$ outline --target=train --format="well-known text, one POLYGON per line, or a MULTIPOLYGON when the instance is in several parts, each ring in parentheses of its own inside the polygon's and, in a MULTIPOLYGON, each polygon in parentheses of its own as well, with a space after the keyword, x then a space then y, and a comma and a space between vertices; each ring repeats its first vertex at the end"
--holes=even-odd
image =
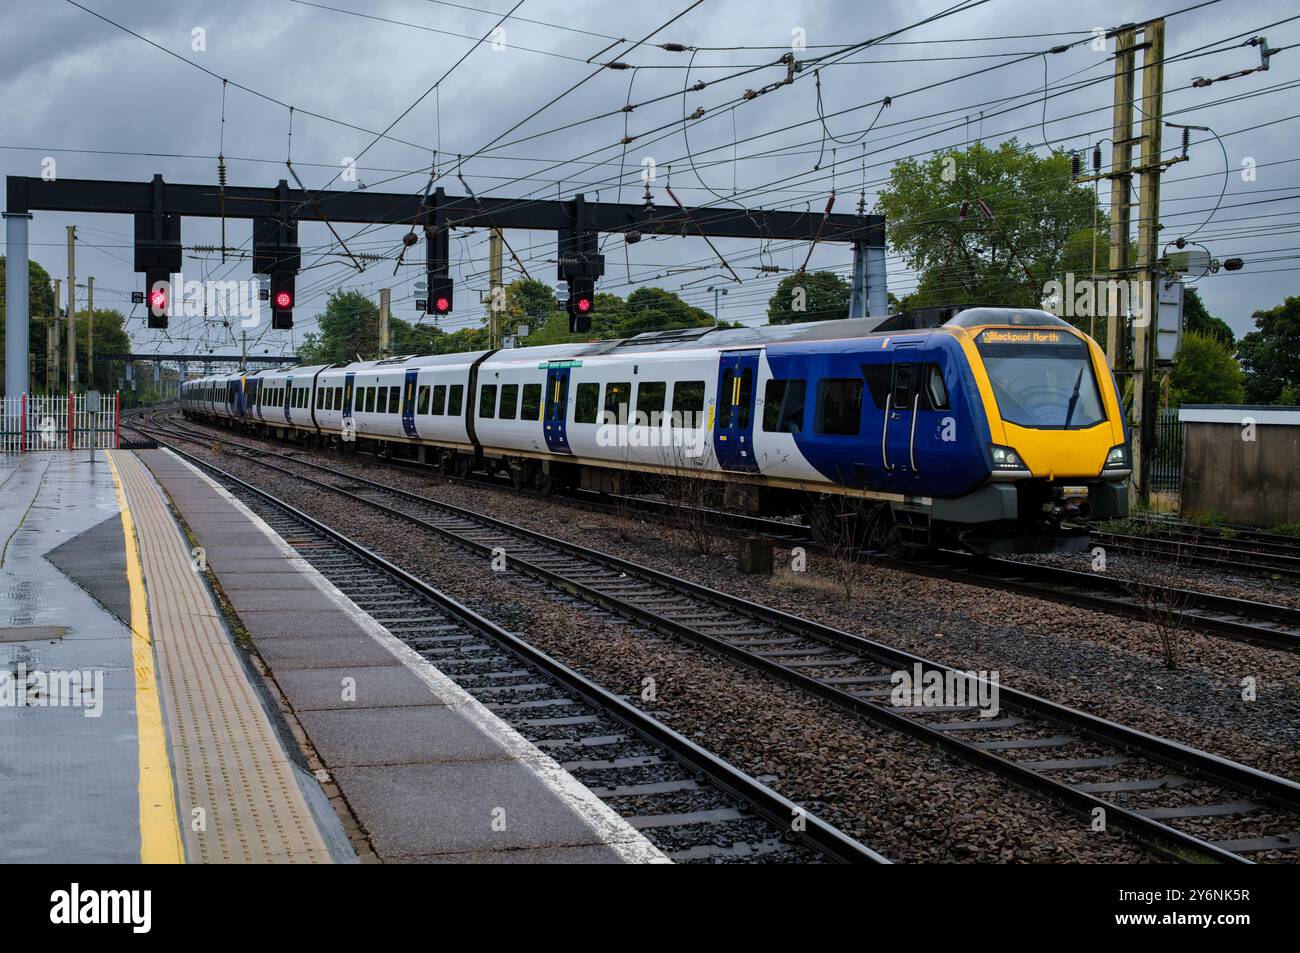
POLYGON ((202 377, 182 383, 179 399, 184 416, 348 452, 363 450, 419 461, 453 475, 508 474, 516 486, 549 492, 579 488, 614 494, 686 485, 708 487, 719 505, 762 514, 808 513, 812 522, 850 518, 870 524, 871 542, 918 548, 957 546, 979 552, 1070 549, 1086 545, 1083 521, 1126 516, 1131 459, 1122 401, 1102 351, 1091 338, 1058 317, 1037 309, 973 307, 960 310, 741 328, 700 327, 650 332, 626 339, 289 367, 202 377))

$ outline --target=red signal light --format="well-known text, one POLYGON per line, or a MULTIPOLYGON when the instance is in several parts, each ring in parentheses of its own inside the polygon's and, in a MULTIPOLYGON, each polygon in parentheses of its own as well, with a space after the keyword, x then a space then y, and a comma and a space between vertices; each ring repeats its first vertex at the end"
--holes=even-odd
POLYGON ((162 312, 166 310, 167 302, 166 292, 161 289, 155 289, 150 292, 149 302, 152 309, 158 312, 162 312))
POLYGON ((441 314, 445 314, 449 312, 451 308, 451 302, 446 296, 439 296, 435 302, 435 311, 441 314))
POLYGON ((591 298, 582 297, 577 300, 576 306, 579 311, 585 313, 590 311, 592 306, 591 298))
POLYGON ((293 302, 292 295, 288 292, 282 290, 275 295, 275 306, 279 309, 284 310, 291 309, 293 302))

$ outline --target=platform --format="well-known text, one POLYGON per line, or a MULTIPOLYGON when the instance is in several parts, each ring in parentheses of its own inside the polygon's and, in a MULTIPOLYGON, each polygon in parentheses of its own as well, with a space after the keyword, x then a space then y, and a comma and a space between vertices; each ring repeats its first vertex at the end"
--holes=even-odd
POLYGON ((662 854, 552 760, 358 608, 237 499, 168 451, 64 452, 0 458, 0 678, 7 672, 87 673, 60 704, 0 704, 0 860, 95 862, 518 862, 665 862, 662 854), (502 831, 492 821, 502 813, 511 820, 502 831), (346 678, 356 683, 354 694, 339 691, 346 678))

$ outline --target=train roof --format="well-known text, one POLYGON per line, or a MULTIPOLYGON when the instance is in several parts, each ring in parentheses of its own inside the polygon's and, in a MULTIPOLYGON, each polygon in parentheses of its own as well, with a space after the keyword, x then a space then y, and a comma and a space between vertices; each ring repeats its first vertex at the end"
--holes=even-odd
MULTIPOLYGON (((973 327, 984 325, 1036 326, 1069 324, 1060 318, 1038 309, 951 305, 917 309, 883 317, 854 318, 735 328, 707 326, 647 332, 625 339, 546 345, 498 351, 494 356, 498 360, 523 359, 532 360, 567 359, 631 353, 653 353, 711 348, 726 349, 777 344, 839 340, 936 328, 944 326, 973 327)), ((414 354, 334 365, 300 365, 268 369, 257 373, 282 374, 290 371, 308 376, 318 370, 374 371, 383 368, 445 366, 471 363, 487 352, 477 351, 427 355, 414 354)), ((223 380, 239 375, 216 376, 223 380)))

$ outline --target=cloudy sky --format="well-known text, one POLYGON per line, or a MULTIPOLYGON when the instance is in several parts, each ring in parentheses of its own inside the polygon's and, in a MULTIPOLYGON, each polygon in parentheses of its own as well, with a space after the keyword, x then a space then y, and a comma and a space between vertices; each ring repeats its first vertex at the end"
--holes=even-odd
MULTIPOLYGON (((1006 139, 1084 150, 1110 132, 1110 54, 1083 42, 1062 53, 1036 54, 1091 37, 1094 30, 1173 13, 1197 0, 1074 3, 991 0, 924 24, 956 2, 711 0, 640 4, 571 0, 483 0, 485 7, 432 0, 81 0, 83 6, 154 42, 161 50, 65 0, 7 0, 0 24, 0 171, 36 177, 50 166, 59 177, 214 183, 218 151, 226 155, 232 184, 275 186, 290 155, 307 185, 418 194, 435 163, 448 194, 464 194, 457 171, 479 195, 641 201, 643 160, 656 161, 655 202, 670 206, 666 184, 687 203, 820 211, 834 187, 837 212, 852 212, 864 187, 869 206, 895 159, 1006 139), (776 59, 802 39, 806 60, 898 30, 889 43, 838 56, 820 72, 826 124, 818 120, 815 78, 807 69, 794 84, 745 102, 740 95, 785 77, 776 59), (616 59, 635 68, 596 72, 596 64, 616 59), (344 161, 359 156, 355 182, 344 174, 344 161), (583 79, 582 85, 530 119, 530 115, 583 79), (681 119, 699 107, 705 115, 683 130, 681 119), (695 51, 664 51, 659 43, 681 43, 695 51)), ((1197 281, 1209 308, 1244 334, 1252 312, 1296 293, 1300 107, 1300 9, 1293 0, 1226 0, 1168 18, 1165 118, 1214 130, 1193 133, 1190 161, 1174 166, 1163 178, 1162 240, 1193 234, 1217 258, 1241 256, 1247 267, 1197 281), (1259 66, 1258 48, 1240 45, 1257 34, 1281 50, 1268 70, 1194 89, 1190 81, 1259 66)), ((602 289, 623 295, 643 283, 665 287, 712 311, 715 286, 729 285, 721 317, 759 323, 778 275, 759 267, 797 268, 808 246, 725 241, 716 244, 744 280, 737 286, 701 239, 661 238, 629 246, 611 237, 602 289)), ((349 249, 391 257, 358 272, 322 224, 300 226, 304 259, 294 333, 257 330, 256 352, 290 353, 331 290, 350 286, 372 296, 391 286, 397 315, 412 319, 423 254, 393 275, 403 229, 340 225, 349 249)), ((55 277, 66 273, 66 225, 78 226, 77 282, 95 276, 96 304, 132 313, 131 222, 127 216, 36 213, 31 254, 55 277)), ((235 338, 219 318, 176 317, 167 336, 147 330, 138 306, 128 326, 139 351, 233 351, 235 338)), ((458 304, 448 329, 480 322, 487 253, 486 233, 458 230, 451 245, 458 304)), ((533 277, 554 281, 554 235, 513 231, 506 237, 533 277)), ((249 261, 187 251, 185 279, 250 277, 249 261)), ((849 270, 849 248, 828 244, 814 249, 811 266, 849 270)), ((219 243, 217 222, 186 219, 185 245, 219 243)), ((916 280, 891 254, 889 290, 905 295, 916 280)), ((248 249, 249 222, 229 222, 227 244, 248 249)), ((1170 129, 1164 144, 1176 149, 1181 132, 1170 129)), ((520 273, 507 256, 507 280, 520 273)))

